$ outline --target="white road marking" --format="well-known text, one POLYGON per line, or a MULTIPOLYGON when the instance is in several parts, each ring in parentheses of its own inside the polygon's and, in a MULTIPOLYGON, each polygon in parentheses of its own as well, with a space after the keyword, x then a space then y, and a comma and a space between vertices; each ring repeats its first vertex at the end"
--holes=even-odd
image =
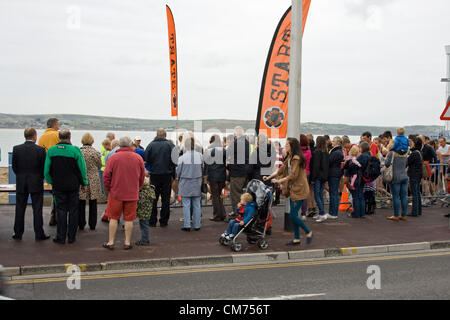
POLYGON ((272 297, 267 298, 263 298, 255 297, 247 300, 294 300, 298 299, 314 297, 320 296, 324 296, 327 294, 323 293, 319 293, 317 294, 309 294, 289 295, 283 295, 272 297))

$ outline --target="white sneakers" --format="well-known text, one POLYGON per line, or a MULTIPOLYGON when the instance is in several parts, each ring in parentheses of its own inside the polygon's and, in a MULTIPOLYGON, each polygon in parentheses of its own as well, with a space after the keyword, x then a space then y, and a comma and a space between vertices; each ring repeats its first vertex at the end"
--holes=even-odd
POLYGON ((226 236, 225 239, 230 240, 231 240, 236 236, 232 234, 230 234, 226 236))
POLYGON ((302 215, 301 218, 304 222, 305 221, 307 220, 307 217, 304 215, 302 215))
POLYGON ((321 222, 325 221, 329 219, 334 220, 338 219, 338 216, 333 216, 328 213, 324 214, 323 216, 319 216, 316 220, 316 222, 320 223, 321 222))
POLYGON ((319 223, 327 220, 327 218, 328 214, 324 214, 324 215, 319 216, 317 220, 315 221, 319 223))

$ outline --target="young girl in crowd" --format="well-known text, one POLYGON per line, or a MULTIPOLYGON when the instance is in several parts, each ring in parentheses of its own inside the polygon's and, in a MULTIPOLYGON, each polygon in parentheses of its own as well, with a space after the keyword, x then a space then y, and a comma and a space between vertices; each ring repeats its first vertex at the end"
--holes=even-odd
MULTIPOLYGON (((361 165, 357 160, 358 155, 359 157, 359 148, 356 146, 354 146, 350 149, 349 154, 346 159, 346 162, 352 163, 358 167, 359 167, 360 169, 361 165)), ((348 186, 349 190, 355 190, 355 182, 358 177, 358 175, 357 171, 354 171, 352 175, 349 177, 350 179, 348 186)))

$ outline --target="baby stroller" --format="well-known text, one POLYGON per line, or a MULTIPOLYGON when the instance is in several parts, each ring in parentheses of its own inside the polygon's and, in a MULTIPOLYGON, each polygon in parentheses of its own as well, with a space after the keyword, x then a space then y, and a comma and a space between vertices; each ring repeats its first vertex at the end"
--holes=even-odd
POLYGON ((260 249, 264 250, 268 248, 268 242, 266 238, 266 234, 270 234, 272 218, 271 206, 273 199, 271 188, 267 186, 260 180, 252 179, 247 185, 245 191, 253 195, 255 199, 257 210, 253 216, 247 224, 241 227, 239 231, 232 240, 228 240, 222 236, 218 241, 223 245, 230 245, 232 250, 236 252, 241 251, 243 247, 242 243, 237 242, 237 238, 244 232, 247 236, 247 242, 251 244, 256 244, 260 249))

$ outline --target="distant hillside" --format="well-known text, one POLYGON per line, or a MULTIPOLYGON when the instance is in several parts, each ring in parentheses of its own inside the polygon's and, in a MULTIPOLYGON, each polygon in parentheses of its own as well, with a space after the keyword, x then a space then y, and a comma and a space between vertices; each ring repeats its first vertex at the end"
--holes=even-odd
MULTIPOLYGON (((42 129, 46 128, 46 122, 48 118, 53 117, 60 119, 62 127, 80 130, 104 130, 127 131, 154 131, 161 127, 171 130, 175 130, 176 124, 176 120, 156 120, 110 117, 105 117, 84 115, 64 114, 17 115, 0 113, 0 128, 20 128, 33 127, 37 129, 42 129)), ((345 135, 360 135, 365 131, 369 131, 374 135, 378 135, 389 129, 395 135, 396 127, 354 126, 342 124, 303 123, 301 131, 307 133, 316 134, 345 135)), ((254 129, 255 125, 255 121, 243 120, 234 120, 215 119, 211 120, 202 120, 202 127, 203 131, 210 129, 217 129, 224 133, 238 125, 246 129, 254 129)), ((444 127, 436 126, 405 126, 407 134, 414 133, 418 133, 430 136, 440 135, 444 127)), ((194 130, 194 121, 190 120, 179 120, 178 127, 188 130, 194 130)))

